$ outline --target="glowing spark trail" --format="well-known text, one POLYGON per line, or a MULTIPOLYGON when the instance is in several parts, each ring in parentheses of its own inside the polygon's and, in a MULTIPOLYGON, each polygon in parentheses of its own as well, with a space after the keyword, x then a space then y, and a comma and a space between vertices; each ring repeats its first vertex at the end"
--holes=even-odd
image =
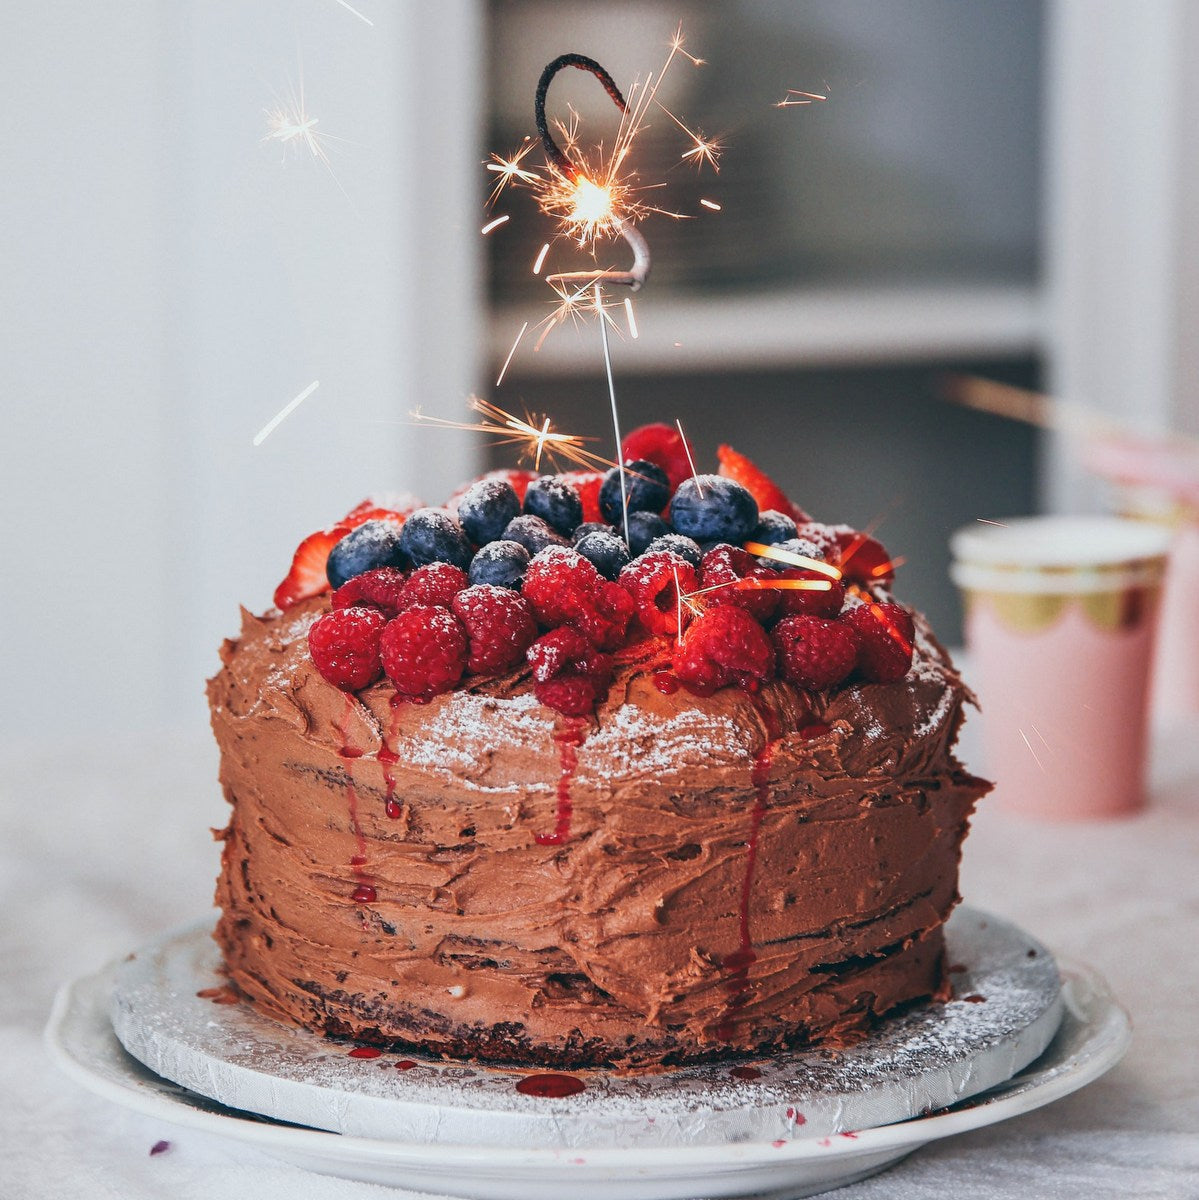
POLYGON ((544 262, 550 248, 549 243, 545 243, 538 254, 533 266, 532 272, 535 276, 540 274, 544 262))
POLYGON ((486 223, 481 230, 482 235, 486 235, 505 223, 510 219, 508 214, 504 214, 486 223))
POLYGON ((722 211, 722 205, 708 199, 701 199, 699 203, 703 206, 714 211, 722 211))
POLYGON ((504 377, 519 344, 528 328, 528 321, 525 321, 522 326, 507 356, 496 380, 495 386, 499 387, 504 377))
POLYGON ((336 0, 336 2, 370 27, 374 28, 374 22, 369 19, 345 0, 336 0))
POLYGON ((787 89, 785 96, 775 104, 775 108, 783 108, 805 105, 828 100, 827 95, 809 92, 796 89, 787 89))
POLYGON ((843 574, 838 568, 824 561, 783 549, 777 546, 753 542, 748 542, 743 546, 747 552, 753 555, 770 559, 814 571, 834 580, 840 580, 843 574))
POLYGON ((253 437, 252 442, 253 446, 260 446, 280 424, 306 399, 319 387, 319 380, 316 380, 295 397, 253 437))
POLYGON ((635 341, 639 336, 633 305, 632 299, 627 296, 624 300, 627 322, 631 336, 635 341))

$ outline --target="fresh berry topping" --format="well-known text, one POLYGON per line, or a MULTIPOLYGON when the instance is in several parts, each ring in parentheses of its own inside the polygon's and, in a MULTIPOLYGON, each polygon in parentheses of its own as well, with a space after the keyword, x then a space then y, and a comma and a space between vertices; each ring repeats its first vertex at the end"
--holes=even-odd
POLYGON ((287 609, 300 601, 320 594, 328 589, 330 585, 326 570, 329 553, 347 532, 344 528, 336 527, 311 534, 301 542, 295 553, 288 575, 277 587, 274 594, 274 605, 281 610, 287 609))
POLYGON ((393 617, 406 606, 401 598, 406 577, 402 571, 393 567, 380 567, 355 576, 335 591, 331 598, 331 605, 334 610, 357 606, 374 607, 388 618, 393 617))
POLYGON ((525 656, 531 666, 534 680, 538 682, 546 682, 569 668, 582 669, 579 665, 597 650, 584 634, 568 626, 563 626, 543 635, 530 645, 525 656))
POLYGON ((886 549, 875 539, 863 533, 838 526, 836 533, 839 549, 840 566, 847 581, 867 585, 890 582, 894 577, 894 565, 886 549))
POLYGON ((698 569, 701 565, 703 552, 697 543, 692 539, 679 534, 667 533, 656 537, 646 548, 646 552, 669 551, 677 554, 698 569))
MULTIPOLYGON (((669 501, 671 492, 668 477, 662 468, 649 461, 639 459, 626 462, 624 468, 624 484, 629 514, 640 512, 661 513, 669 501)), ((604 519, 619 525, 623 518, 620 469, 614 467, 606 473, 599 495, 599 506, 604 519)))
POLYGON ((571 535, 571 541, 575 546, 585 536, 590 533, 597 532, 612 534, 616 533, 615 527, 601 520, 586 521, 577 526, 571 535))
POLYGON ((526 469, 497 469, 488 472, 462 485, 453 492, 446 502, 445 508, 456 510, 458 504, 470 489, 479 483, 489 481, 501 481, 509 484, 516 493, 518 501, 522 502, 527 488, 532 481, 540 477, 538 472, 526 469))
POLYGON ((616 650, 625 642, 627 628, 635 612, 635 607, 632 597, 619 583, 601 580, 594 594, 591 605, 585 608, 573 619, 572 624, 590 637, 601 650, 616 650))
POLYGON ((595 566, 600 575, 609 580, 614 580, 630 560, 630 553, 623 540, 614 533, 600 530, 586 534, 575 543, 575 550, 595 566))
POLYGON ((780 594, 777 589, 766 586, 775 579, 774 573, 762 569, 751 555, 739 547, 722 544, 708 551, 702 557, 701 574, 705 602, 711 606, 733 606, 744 610, 760 622, 766 622, 775 612, 779 603, 780 594))
POLYGON ((913 651, 914 627, 910 614, 898 604, 868 602, 845 612, 839 620, 849 624, 857 632, 860 644, 857 659, 857 669, 867 682, 890 683, 901 679, 910 669, 913 651))
POLYGON ((792 516, 797 522, 809 520, 808 514, 791 502, 781 488, 749 458, 727 445, 720 445, 718 449, 719 471, 720 476, 735 480, 752 494, 760 510, 775 510, 792 516))
POLYGON ((583 507, 583 522, 600 522, 599 493, 605 473, 596 471, 571 471, 563 474, 561 478, 573 487, 579 496, 583 507))
POLYGON ((469 578, 471 584, 481 585, 485 584, 518 589, 523 579, 531 557, 528 550, 516 541, 494 541, 482 547, 475 555, 470 565, 469 578))
POLYGON ((457 508, 458 517, 462 530, 476 545, 482 545, 499 539, 509 522, 521 512, 521 503, 514 488, 507 480, 493 479, 484 479, 472 485, 458 503, 457 508))
POLYGON ((447 562, 464 570, 468 569, 472 554, 472 547, 462 528, 449 513, 441 509, 425 508, 412 513, 404 523, 401 538, 401 548, 413 566, 419 566, 438 561, 447 562))
POLYGON ((859 641, 855 628, 845 622, 823 619, 813 616, 798 615, 787 617, 778 623, 771 636, 778 650, 781 674, 799 687, 812 690, 822 690, 836 686, 845 680, 853 670, 857 660, 859 641))
POLYGON ((760 625, 742 609, 727 605, 708 609, 693 622, 675 648, 673 667, 676 676, 693 691, 706 694, 733 683, 754 687, 773 677, 775 669, 775 651, 769 637, 760 625))
POLYGON ((787 587, 779 589, 778 617, 800 615, 824 618, 835 618, 841 611, 847 590, 842 582, 810 569, 800 568, 788 568, 781 571, 772 573, 776 579, 810 584, 810 587, 787 587))
POLYGON ((308 646, 313 663, 327 681, 346 691, 355 691, 366 687, 378 680, 383 672, 380 656, 380 640, 388 618, 375 608, 361 607, 347 607, 328 612, 314 622, 308 631, 308 646))
POLYGON ((672 493, 690 473, 689 446, 676 427, 661 423, 656 423, 639 427, 628 434, 622 442, 621 453, 624 460, 640 459, 654 463, 665 471, 672 493))
POLYGON ((424 700, 451 689, 461 677, 465 669, 469 651, 467 634, 459 619, 443 607, 417 606, 408 609, 388 623, 383 631, 380 648, 383 667, 398 692, 412 699, 424 700))
POLYGON ((583 519, 583 506, 578 494, 570 484, 557 477, 543 476, 531 483, 525 495, 523 508, 525 513, 539 517, 560 535, 569 535, 583 519))
POLYGON ((703 475, 683 480, 670 503, 670 521, 676 531, 699 542, 716 541, 738 544, 744 541, 757 525, 759 517, 758 505, 748 490, 737 482, 715 475, 703 475))
POLYGON ((550 547, 534 557, 528 568, 522 590, 539 622, 551 626, 570 624, 585 633, 591 641, 605 648, 614 648, 621 643, 634 608, 621 587, 603 580, 593 564, 576 551, 561 547, 550 547))
POLYGON ((347 533, 330 550, 326 566, 329 583, 335 588, 339 588, 350 579, 364 572, 382 567, 400 568, 407 565, 402 543, 407 523, 402 527, 392 520, 370 520, 347 533))
POLYGON ((413 572, 405 584, 401 598, 401 607, 405 609, 420 606, 438 606, 449 608, 455 596, 468 586, 469 580, 465 571, 446 562, 434 562, 418 568, 413 572))
POLYGON ((423 502, 411 493, 389 493, 373 494, 355 507, 339 524, 352 528, 368 520, 387 519, 400 520, 423 506, 423 502))
POLYGON ((784 542, 797 537, 797 527, 795 521, 789 516, 772 508, 760 512, 758 524, 751 534, 748 540, 759 543, 771 545, 784 542))
POLYGON ((652 543, 670 532, 670 526, 656 513, 644 512, 630 512, 627 531, 630 552, 633 557, 644 554, 652 543))
POLYGON ((452 610, 466 630, 469 641, 468 671, 475 673, 493 673, 509 669, 524 660, 525 654, 537 635, 537 628, 528 601, 504 587, 481 585, 467 588, 453 597, 452 610))
POLYGON ((822 551, 821 557, 828 561, 836 563, 840 557, 840 549, 837 535, 833 527, 818 522, 811 521, 798 523, 793 536, 816 546, 822 551))
POLYGON ((534 692, 540 702, 566 715, 581 716, 591 712, 606 694, 611 681, 612 663, 609 657, 599 652, 590 640, 574 629, 564 627, 552 631, 535 641, 527 652, 527 658, 533 668, 534 692))
POLYGON ((691 564, 677 554, 668 551, 645 554, 633 560, 620 574, 619 583, 633 599, 638 619, 644 628, 654 634, 678 634, 681 608, 684 626, 689 615, 686 606, 681 604, 680 595, 698 591, 699 585, 697 573, 691 564))
POLYGON ((570 542, 549 527, 543 519, 536 515, 519 515, 511 521, 505 529, 502 536, 504 540, 515 542, 525 547, 531 555, 535 555, 548 547, 555 546, 568 546, 570 542))

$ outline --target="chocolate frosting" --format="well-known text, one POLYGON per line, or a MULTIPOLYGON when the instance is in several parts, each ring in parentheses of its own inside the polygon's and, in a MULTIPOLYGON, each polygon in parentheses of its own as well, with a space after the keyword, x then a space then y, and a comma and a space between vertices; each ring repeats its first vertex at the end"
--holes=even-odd
POLYGON ((231 980, 246 998, 280 1019, 378 1044, 410 1044, 451 1054, 559 1066, 645 1066, 817 1041, 844 1042, 899 1003, 943 992, 941 926, 957 899, 957 867, 970 811, 989 785, 966 774, 951 754, 968 691, 920 619, 913 670, 896 684, 853 684, 830 694, 810 694, 778 680, 754 696, 730 687, 706 698, 658 690, 653 672, 669 659, 669 644, 649 639, 620 653, 612 691, 592 719, 565 718, 538 703, 523 671, 437 697, 427 704, 395 703, 387 682, 346 696, 319 676, 307 655, 306 630, 328 606, 323 597, 260 619, 244 611, 242 635, 222 648, 223 669, 208 684, 225 794, 233 806, 216 895, 223 912, 216 932, 231 980))

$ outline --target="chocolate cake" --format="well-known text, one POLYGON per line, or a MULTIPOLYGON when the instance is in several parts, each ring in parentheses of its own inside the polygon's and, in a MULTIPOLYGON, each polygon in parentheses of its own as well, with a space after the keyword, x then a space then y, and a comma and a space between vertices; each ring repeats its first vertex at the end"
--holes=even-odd
MULTIPOLYGON (((422 528, 449 529, 431 517, 368 505, 301 548, 275 611, 244 619, 208 689, 225 793, 234 810, 224 837, 217 936, 231 982, 244 999, 271 1017, 363 1043, 522 1065, 641 1068, 811 1044, 846 1044, 900 1004, 947 994, 941 927, 957 900, 957 867, 971 809, 988 785, 966 774, 951 754, 968 691, 922 620, 891 601, 889 563, 863 535, 812 523, 759 474, 741 473, 753 502, 753 528, 731 529, 740 544, 649 549, 618 569, 554 542, 530 556, 523 578, 505 587, 474 582, 479 531, 466 500, 458 530, 470 560, 447 566, 455 542, 421 566, 422 528), (334 590, 310 570, 313 554, 324 553, 334 590), (376 537, 345 541, 356 528, 381 526, 376 537)), ((671 478, 667 519, 685 530, 688 483, 671 478)), ((594 516, 599 476, 561 476, 594 516)))

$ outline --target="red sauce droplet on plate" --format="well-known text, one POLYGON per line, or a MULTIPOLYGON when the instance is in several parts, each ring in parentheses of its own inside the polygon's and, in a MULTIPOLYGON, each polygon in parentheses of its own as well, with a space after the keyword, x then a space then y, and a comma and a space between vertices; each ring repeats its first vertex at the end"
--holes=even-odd
POLYGON ((377 899, 377 893, 375 888, 368 884, 360 884, 353 892, 351 896, 352 900, 358 903, 365 904, 374 903, 377 899))
POLYGON ((379 1048, 368 1046, 360 1046, 349 1051, 349 1057, 360 1059, 374 1059, 380 1057, 383 1052, 379 1048))
POLYGON ((554 1074, 538 1074, 525 1077, 517 1082, 516 1090, 523 1094, 546 1098, 565 1098, 586 1090, 583 1081, 573 1076, 554 1074))
POLYGON ((398 1060, 392 1065, 395 1069, 403 1071, 411 1070, 419 1065, 415 1060, 398 1060))
POLYGON ((171 1147, 170 1141, 164 1140, 158 1140, 151 1148, 149 1152, 149 1156, 155 1156, 168 1151, 171 1147))

